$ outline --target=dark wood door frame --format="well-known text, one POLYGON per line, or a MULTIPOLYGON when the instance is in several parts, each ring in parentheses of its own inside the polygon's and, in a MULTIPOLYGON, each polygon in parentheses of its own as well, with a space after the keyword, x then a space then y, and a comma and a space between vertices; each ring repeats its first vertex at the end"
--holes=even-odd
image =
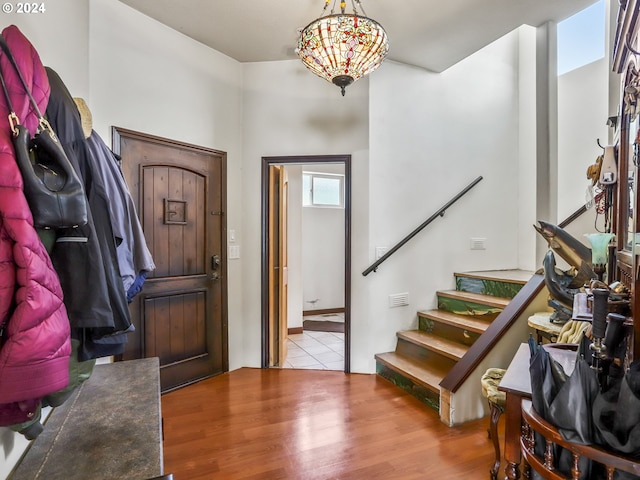
POLYGON ((261 212, 261 290, 262 368, 269 368, 269 331, 268 310, 269 304, 268 273, 268 241, 269 183, 269 166, 274 165, 286 165, 324 163, 344 163, 345 187, 344 197, 345 221, 344 256, 345 260, 344 271, 344 311, 345 330, 344 353, 344 373, 350 373, 350 333, 351 293, 351 155, 314 155, 307 156, 262 157, 261 195, 262 199, 261 212))

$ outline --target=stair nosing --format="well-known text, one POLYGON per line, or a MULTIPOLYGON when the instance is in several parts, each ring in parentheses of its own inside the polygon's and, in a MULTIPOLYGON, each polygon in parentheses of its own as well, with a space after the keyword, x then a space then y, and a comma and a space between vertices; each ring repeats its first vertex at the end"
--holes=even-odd
POLYGON ((485 332, 491 322, 482 318, 491 316, 495 314, 479 315, 463 315, 440 309, 431 309, 433 310, 418 311, 417 316, 428 319, 440 323, 481 334, 485 332))
POLYGON ((409 331, 405 331, 397 332, 397 337, 421 347, 425 349, 455 361, 459 361, 468 350, 468 346, 462 344, 430 333, 419 330, 411 330, 409 331), (435 345, 428 342, 433 339, 436 339, 441 345, 435 345), (441 347, 447 347, 450 349, 443 348, 441 347))
POLYGON ((440 290, 436 292, 436 296, 469 301, 478 304, 503 309, 506 307, 512 299, 508 298, 492 296, 493 295, 480 294, 455 290, 440 290))
POLYGON ((524 285, 528 282, 530 278, 526 280, 524 279, 507 278, 496 275, 495 276, 495 272, 505 272, 516 271, 526 273, 527 276, 531 277, 536 273, 523 270, 493 270, 484 272, 483 271, 467 272, 454 272, 454 277, 461 277, 493 281, 497 282, 510 283, 515 284, 524 285))
POLYGON ((389 352, 381 354, 376 354, 374 358, 388 368, 435 393, 440 394, 440 388, 439 384, 446 375, 446 372, 436 371, 436 368, 430 369, 428 368, 418 360, 412 357, 395 352, 389 352), (397 366, 386 357, 397 357, 410 364, 417 370, 427 373, 428 376, 435 380, 433 384, 428 380, 419 376, 419 372, 413 372, 404 370, 397 366))

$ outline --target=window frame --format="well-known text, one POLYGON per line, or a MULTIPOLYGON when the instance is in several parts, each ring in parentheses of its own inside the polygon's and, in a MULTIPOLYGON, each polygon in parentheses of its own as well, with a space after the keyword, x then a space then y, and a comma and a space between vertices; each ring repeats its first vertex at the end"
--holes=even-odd
POLYGON ((345 175, 341 173, 318 172, 304 171, 302 173, 302 204, 303 208, 330 208, 345 209, 345 175), (335 179, 339 180, 339 195, 338 204, 319 203, 314 197, 314 181, 316 178, 325 179, 335 179), (310 177, 309 187, 307 190, 305 187, 305 177, 310 177), (309 195, 310 203, 307 203, 307 194, 309 195))

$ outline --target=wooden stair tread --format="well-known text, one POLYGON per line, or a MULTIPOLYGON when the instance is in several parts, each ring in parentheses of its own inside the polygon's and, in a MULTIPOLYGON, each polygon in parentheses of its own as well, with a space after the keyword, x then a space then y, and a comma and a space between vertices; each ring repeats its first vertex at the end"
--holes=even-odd
MULTIPOLYGON (((468 352, 478 350, 471 347, 481 341, 489 326, 523 289, 527 291, 540 288, 538 284, 530 281, 537 278, 536 273, 520 270, 496 270, 479 272, 455 273, 456 290, 441 290, 436 292, 438 308, 418 312, 419 330, 398 331, 395 351, 375 355, 378 374, 388 379, 429 405, 433 406, 433 394, 440 396, 442 382, 446 391, 453 392, 449 378, 455 372, 459 377, 459 369, 476 360, 469 358, 468 352)), ((450 400, 444 399, 445 404, 450 400)))
POLYGON ((433 365, 428 363, 423 360, 419 360, 396 352, 387 352, 389 353, 376 354, 375 358, 379 363, 435 393, 440 394, 440 388, 439 384, 448 372, 448 369, 438 365, 433 365))
POLYGON ((463 277, 482 279, 501 282, 514 283, 523 285, 527 283, 534 274, 534 272, 523 270, 493 270, 489 271, 456 272, 455 271, 454 276, 463 277))
POLYGON ((405 331, 397 332, 397 337, 410 342, 421 347, 456 361, 460 360, 468 350, 468 346, 444 338, 421 330, 405 331))
POLYGON ((507 298, 497 297, 494 296, 454 290, 450 290, 446 291, 438 291, 437 296, 450 298, 464 301, 468 301, 487 306, 503 309, 510 303, 511 299, 507 298))
POLYGON ((422 311, 417 312, 419 317, 427 318, 438 322, 481 334, 485 331, 495 317, 495 314, 479 315, 462 315, 439 309, 434 310, 422 311))

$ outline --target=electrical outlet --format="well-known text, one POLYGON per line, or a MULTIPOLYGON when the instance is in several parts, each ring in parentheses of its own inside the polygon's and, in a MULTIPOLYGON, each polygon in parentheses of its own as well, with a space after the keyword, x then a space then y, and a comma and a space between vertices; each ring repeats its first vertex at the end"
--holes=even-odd
POLYGON ((229 253, 228 258, 231 259, 239 259, 240 257, 240 246, 236 245, 231 245, 233 246, 229 246, 229 253))

